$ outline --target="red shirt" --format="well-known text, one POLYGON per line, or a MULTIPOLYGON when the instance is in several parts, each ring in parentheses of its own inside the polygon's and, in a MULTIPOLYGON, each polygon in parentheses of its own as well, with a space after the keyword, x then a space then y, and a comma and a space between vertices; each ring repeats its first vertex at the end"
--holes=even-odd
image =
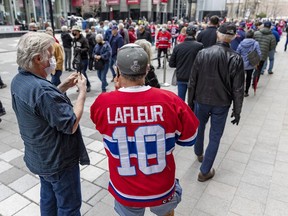
POLYGON ((170 48, 171 46, 171 35, 168 31, 162 32, 164 31, 159 31, 156 38, 156 48, 170 48))

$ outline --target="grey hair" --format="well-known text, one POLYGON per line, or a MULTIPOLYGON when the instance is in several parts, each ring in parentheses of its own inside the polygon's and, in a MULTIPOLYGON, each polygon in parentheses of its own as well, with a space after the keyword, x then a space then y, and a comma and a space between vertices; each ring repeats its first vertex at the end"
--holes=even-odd
POLYGON ((19 41, 17 47, 17 61, 16 61, 19 66, 20 67, 27 70, 33 68, 33 58, 38 55, 40 55, 41 62, 49 59, 49 48, 53 47, 55 41, 53 37, 47 34, 43 33, 33 32, 29 32, 22 36, 19 41))
POLYGON ((118 26, 119 29, 123 29, 124 28, 124 24, 123 23, 119 23, 118 26))
POLYGON ((145 76, 146 78, 146 74, 142 75, 138 75, 132 76, 126 75, 122 73, 121 72, 121 76, 130 81, 135 82, 142 81, 145 76))
POLYGON ((135 43, 136 44, 140 46, 144 49, 148 56, 148 64, 152 63, 151 62, 152 51, 151 50, 151 43, 144 39, 138 39, 140 40, 136 40, 135 43))
POLYGON ((218 30, 217 32, 217 36, 219 41, 223 41, 228 42, 230 43, 235 37, 235 35, 231 35, 220 33, 218 30))
POLYGON ((68 31, 68 27, 66 26, 62 26, 61 29, 62 32, 67 32, 68 31))
POLYGON ((103 41, 103 35, 101 34, 97 34, 96 36, 96 40, 99 39, 102 41, 103 41))

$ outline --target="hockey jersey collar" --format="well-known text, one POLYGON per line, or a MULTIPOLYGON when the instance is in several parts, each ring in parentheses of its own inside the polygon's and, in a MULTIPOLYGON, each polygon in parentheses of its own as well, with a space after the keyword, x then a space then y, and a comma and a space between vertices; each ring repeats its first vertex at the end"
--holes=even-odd
POLYGON ((127 88, 123 87, 121 88, 117 91, 124 92, 132 92, 130 93, 137 92, 143 92, 148 90, 151 89, 151 86, 135 86, 131 87, 125 87, 127 88))

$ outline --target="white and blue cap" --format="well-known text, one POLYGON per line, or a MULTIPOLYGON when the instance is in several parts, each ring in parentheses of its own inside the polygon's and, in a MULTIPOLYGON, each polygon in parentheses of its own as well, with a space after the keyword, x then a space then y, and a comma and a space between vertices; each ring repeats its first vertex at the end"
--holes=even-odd
POLYGON ((117 56, 117 65, 119 69, 122 74, 130 76, 145 75, 147 71, 148 60, 148 56, 144 49, 138 45, 131 43, 125 45, 119 49, 117 56))

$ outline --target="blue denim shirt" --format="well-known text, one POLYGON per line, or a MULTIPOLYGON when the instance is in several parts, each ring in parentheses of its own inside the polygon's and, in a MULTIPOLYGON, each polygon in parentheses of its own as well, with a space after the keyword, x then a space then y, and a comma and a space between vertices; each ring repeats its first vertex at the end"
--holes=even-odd
POLYGON ((76 119, 70 100, 54 86, 51 82, 25 70, 19 68, 19 73, 13 79, 11 84, 12 106, 15 112, 18 122, 21 136, 24 142, 25 150, 24 159, 28 168, 34 173, 40 175, 47 175, 59 172, 78 163, 85 165, 90 163, 79 126, 74 134, 72 134, 72 129, 76 119))

